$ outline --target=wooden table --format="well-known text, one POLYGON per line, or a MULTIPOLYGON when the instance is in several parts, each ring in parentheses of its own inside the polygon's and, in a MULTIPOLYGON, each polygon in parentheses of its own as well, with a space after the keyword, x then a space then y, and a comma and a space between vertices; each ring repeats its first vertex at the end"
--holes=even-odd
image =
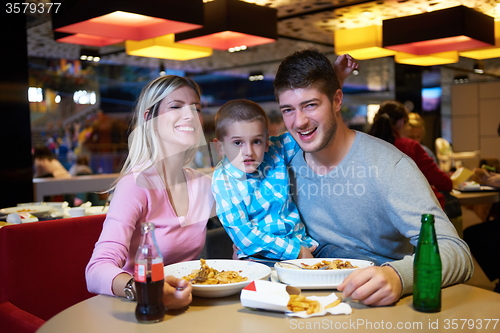
POLYGON ((468 205, 472 205, 485 204, 494 203, 500 201, 500 195, 498 191, 473 192, 461 192, 457 190, 453 190, 450 194, 459 199, 461 205, 467 206, 468 205))
MULTIPOLYGON (((403 331, 410 332, 475 332, 469 328, 474 327, 476 332, 500 332, 500 294, 467 285, 461 284, 442 289, 442 311, 438 313, 419 313, 412 308, 412 296, 404 297, 395 306, 381 307, 369 307, 357 302, 349 301, 354 311, 351 315, 330 315, 305 319, 289 317, 281 313, 251 310, 242 306, 238 295, 215 299, 195 298, 186 311, 168 313, 162 322, 154 324, 138 324, 134 315, 135 303, 122 298, 99 295, 77 304, 51 318, 36 332, 41 333, 68 332, 76 333, 145 332, 195 332, 240 333, 295 332, 308 329, 365 332, 403 331)), ((324 296, 332 291, 303 291, 304 296, 313 295, 324 296)))

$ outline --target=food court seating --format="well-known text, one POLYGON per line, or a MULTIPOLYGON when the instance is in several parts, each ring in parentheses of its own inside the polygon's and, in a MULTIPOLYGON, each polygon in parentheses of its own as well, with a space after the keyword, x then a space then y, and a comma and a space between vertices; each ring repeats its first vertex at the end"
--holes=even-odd
POLYGON ((0 331, 21 333, 28 332, 34 332, 47 320, 59 312, 92 296, 87 290, 85 279, 85 268, 91 256, 95 244, 100 234, 105 215, 89 216, 6 226, 0 228, 0 331))

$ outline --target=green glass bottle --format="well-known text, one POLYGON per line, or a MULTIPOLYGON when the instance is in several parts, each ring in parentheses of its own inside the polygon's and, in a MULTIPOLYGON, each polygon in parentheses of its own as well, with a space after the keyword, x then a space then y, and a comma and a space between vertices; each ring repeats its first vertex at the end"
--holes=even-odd
POLYGON ((414 259, 414 275, 413 298, 413 305, 415 310, 423 312, 439 312, 441 309, 441 295, 442 265, 436 235, 434 224, 434 215, 430 214, 423 214, 421 220, 422 224, 414 259))

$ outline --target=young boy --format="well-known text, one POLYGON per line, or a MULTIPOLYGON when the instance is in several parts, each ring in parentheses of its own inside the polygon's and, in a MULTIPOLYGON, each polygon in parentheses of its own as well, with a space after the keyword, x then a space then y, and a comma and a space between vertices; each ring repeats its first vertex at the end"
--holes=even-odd
POLYGON ((218 153, 224 156, 217 166, 213 175, 212 187, 217 206, 217 214, 222 224, 238 249, 237 255, 240 259, 248 257, 284 260, 300 258, 310 258, 318 243, 306 234, 305 227, 301 220, 296 206, 292 199, 289 189, 289 176, 286 166, 300 148, 288 132, 268 140, 268 119, 264 110, 256 103, 246 100, 234 100, 223 105, 217 113, 215 118, 216 146, 218 153))

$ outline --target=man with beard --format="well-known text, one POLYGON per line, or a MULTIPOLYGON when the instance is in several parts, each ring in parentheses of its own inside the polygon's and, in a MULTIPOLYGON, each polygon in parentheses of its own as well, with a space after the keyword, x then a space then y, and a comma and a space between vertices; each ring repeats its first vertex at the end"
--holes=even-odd
POLYGON ((308 49, 296 52, 285 59, 278 69, 274 83, 275 93, 287 129, 303 150, 294 157, 289 168, 292 192, 302 218, 310 235, 321 244, 313 254, 316 257, 362 259, 373 261, 376 266, 357 270, 346 278, 337 288, 347 297, 374 306, 390 305, 413 290, 413 253, 419 237, 421 214, 434 214, 436 231, 443 265, 442 286, 463 282, 471 278, 473 269, 471 255, 465 242, 459 238, 454 227, 442 210, 426 179, 412 160, 390 144, 361 132, 351 130, 342 122, 341 111, 343 94, 330 61, 317 50, 308 49))

